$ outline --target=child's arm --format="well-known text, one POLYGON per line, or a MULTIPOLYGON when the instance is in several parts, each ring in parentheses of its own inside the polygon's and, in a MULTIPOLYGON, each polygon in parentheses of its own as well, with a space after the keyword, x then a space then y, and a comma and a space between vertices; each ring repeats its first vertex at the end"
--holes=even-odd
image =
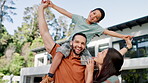
POLYGON ((53 4, 50 0, 50 2, 48 6, 51 7, 56 10, 60 13, 70 18, 72 18, 72 13, 69 12, 62 8, 57 6, 58 5, 53 4))
POLYGON ((115 37, 121 38, 125 40, 125 38, 129 37, 130 39, 134 36, 126 35, 124 35, 117 33, 113 31, 107 30, 106 30, 102 33, 108 35, 115 37))

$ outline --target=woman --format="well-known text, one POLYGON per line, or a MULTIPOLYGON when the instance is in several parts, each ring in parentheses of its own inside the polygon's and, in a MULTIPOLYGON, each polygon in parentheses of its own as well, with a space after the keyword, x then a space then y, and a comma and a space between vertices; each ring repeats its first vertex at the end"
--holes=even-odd
POLYGON ((103 51, 98 53, 98 54, 99 55, 92 60, 88 60, 88 63, 86 63, 86 71, 87 75, 86 79, 86 83, 93 83, 93 81, 96 81, 96 83, 100 83, 106 80, 108 80, 106 79, 114 75, 118 76, 120 73, 121 66, 123 65, 123 60, 124 62, 123 56, 128 50, 128 49, 132 48, 132 46, 130 38, 127 38, 125 39, 126 41, 127 46, 123 48, 119 51, 117 51, 117 50, 113 48, 109 48, 104 50, 103 51), (98 71, 94 73, 94 61, 96 64, 96 66, 98 70, 96 70, 98 71))

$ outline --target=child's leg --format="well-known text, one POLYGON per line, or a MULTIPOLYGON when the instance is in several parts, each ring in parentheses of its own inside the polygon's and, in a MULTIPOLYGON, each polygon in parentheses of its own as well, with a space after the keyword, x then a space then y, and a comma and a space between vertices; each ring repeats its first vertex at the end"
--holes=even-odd
POLYGON ((52 61, 52 64, 49 71, 49 75, 47 76, 50 76, 52 78, 56 70, 60 64, 63 57, 64 55, 64 58, 68 57, 70 52, 70 47, 69 43, 64 43, 62 46, 57 48, 56 52, 57 52, 55 56, 52 61))
POLYGON ((82 54, 81 57, 81 65, 85 65, 88 60, 91 59, 92 59, 92 55, 90 53, 87 49, 85 49, 82 54))
POLYGON ((52 61, 52 62, 48 75, 47 74, 44 78, 43 76, 43 80, 39 83, 51 83, 53 81, 53 77, 56 70, 60 64, 62 59, 63 55, 61 52, 57 52, 55 56, 52 61))
POLYGON ((56 70, 60 64, 63 57, 63 54, 61 52, 57 52, 55 56, 52 61, 51 67, 50 68, 49 73, 54 74, 56 70))

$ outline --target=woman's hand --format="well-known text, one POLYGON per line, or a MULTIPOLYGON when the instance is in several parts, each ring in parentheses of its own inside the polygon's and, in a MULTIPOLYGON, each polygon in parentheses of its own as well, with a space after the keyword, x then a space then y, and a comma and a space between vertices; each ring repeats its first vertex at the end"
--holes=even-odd
POLYGON ((127 38, 131 39, 135 36, 127 35, 123 35, 122 39, 126 40, 127 38))
POLYGON ((86 73, 87 71, 86 83, 93 83, 93 78, 94 66, 94 61, 95 60, 91 59, 87 61, 86 64, 86 73))
POLYGON ((132 40, 132 39, 129 38, 131 37, 127 37, 126 39, 125 37, 126 44, 129 50, 130 49, 132 48, 132 42, 131 44, 132 40))
POLYGON ((126 37, 125 39, 127 47, 128 47, 128 49, 124 47, 119 51, 123 56, 128 50, 129 49, 133 48, 132 47, 132 42, 131 44, 132 39, 129 38, 131 37, 126 37))
POLYGON ((94 60, 93 59, 89 59, 86 64, 86 68, 88 72, 89 73, 93 73, 94 71, 94 60))

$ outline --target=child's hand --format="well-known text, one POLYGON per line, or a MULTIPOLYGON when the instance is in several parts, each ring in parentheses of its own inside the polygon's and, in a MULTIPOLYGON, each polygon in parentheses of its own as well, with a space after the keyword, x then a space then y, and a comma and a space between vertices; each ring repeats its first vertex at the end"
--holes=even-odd
POLYGON ((125 35, 121 38, 125 40, 128 38, 131 39, 135 36, 128 35, 125 35))
POLYGON ((38 7, 43 8, 47 8, 49 4, 50 0, 42 0, 41 3, 42 4, 38 7))
POLYGON ((53 8, 54 4, 53 5, 52 1, 49 1, 49 2, 48 6, 53 8))

